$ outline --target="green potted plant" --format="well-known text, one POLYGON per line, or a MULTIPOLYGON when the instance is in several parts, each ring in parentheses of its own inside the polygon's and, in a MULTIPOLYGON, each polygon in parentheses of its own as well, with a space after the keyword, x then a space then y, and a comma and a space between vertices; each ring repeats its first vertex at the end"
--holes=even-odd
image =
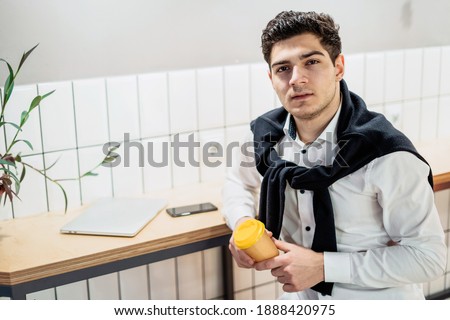
MULTIPOLYGON (((5 120, 5 111, 14 90, 15 80, 24 63, 33 51, 39 45, 37 45, 23 54, 16 71, 15 72, 9 63, 4 59, 0 57, 0 62, 6 64, 8 70, 8 74, 3 88, 0 88, 0 102, 1 106, 0 119, 0 125, 1 138, 5 140, 5 150, 0 150, 0 201, 4 205, 7 200, 13 202, 15 198, 19 199, 20 189, 21 184, 25 182, 27 170, 34 170, 59 187, 64 198, 65 204, 65 211, 67 211, 68 200, 67 195, 61 183, 66 180, 78 180, 86 177, 98 175, 93 171, 100 166, 112 162, 118 156, 114 152, 119 146, 116 144, 109 147, 109 151, 102 161, 92 169, 86 172, 80 176, 68 179, 56 179, 49 176, 48 171, 56 162, 47 167, 41 169, 33 166, 26 162, 21 156, 22 152, 12 153, 13 147, 16 145, 20 145, 33 151, 33 145, 27 139, 21 139, 21 135, 30 115, 40 104, 43 100, 52 94, 54 90, 42 95, 38 95, 32 99, 27 110, 22 111, 20 118, 17 122, 5 120), (12 127, 14 134, 11 139, 6 139, 6 126, 12 127)), ((14 149, 17 150, 17 146, 14 149)))

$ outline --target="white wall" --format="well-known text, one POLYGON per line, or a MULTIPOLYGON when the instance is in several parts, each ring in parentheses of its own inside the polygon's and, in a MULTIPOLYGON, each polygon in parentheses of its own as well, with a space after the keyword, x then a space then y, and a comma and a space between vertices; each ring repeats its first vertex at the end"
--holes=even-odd
MULTIPOLYGON (((267 22, 282 10, 311 10, 329 12, 340 23, 345 53, 351 53, 431 46, 450 45, 450 18, 450 1, 442 0, 342 0, 338 1, 316 0, 245 0, 89 0, 0 0, 0 57, 16 63, 24 51, 39 43, 39 47, 24 69, 16 84, 25 84, 162 71, 262 61, 260 50, 260 34, 267 22)), ((3 83, 2 73, 0 68, 0 83, 3 83)))

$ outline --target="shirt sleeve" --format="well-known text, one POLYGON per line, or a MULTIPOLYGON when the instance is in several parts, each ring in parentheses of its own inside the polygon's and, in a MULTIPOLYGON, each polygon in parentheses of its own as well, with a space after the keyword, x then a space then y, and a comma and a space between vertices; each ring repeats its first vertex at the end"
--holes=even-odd
POLYGON ((378 288, 393 287, 413 283, 421 283, 429 281, 440 276, 445 272, 446 260, 446 249, 444 232, 440 221, 434 201, 434 193, 428 182, 429 166, 409 152, 396 152, 374 160, 370 165, 366 175, 366 183, 377 195, 378 202, 382 209, 383 219, 383 226, 390 238, 398 244, 382 247, 360 252, 345 253, 341 252, 335 253, 328 252, 324 253, 325 273, 325 281, 332 282, 350 283, 365 287, 378 288), (331 267, 339 265, 339 269, 331 267))
POLYGON ((255 166, 254 153, 254 149, 251 137, 251 132, 248 132, 246 138, 239 146, 233 149, 231 168, 228 168, 226 179, 222 192, 223 204, 222 213, 230 229, 234 230, 237 221, 243 217, 255 217, 257 210, 257 202, 261 181, 261 177, 255 166))

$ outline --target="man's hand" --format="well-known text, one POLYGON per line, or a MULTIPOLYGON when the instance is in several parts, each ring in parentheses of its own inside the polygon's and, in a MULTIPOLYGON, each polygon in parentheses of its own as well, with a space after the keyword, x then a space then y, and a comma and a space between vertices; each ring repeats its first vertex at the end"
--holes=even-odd
MULTIPOLYGON (((255 265, 255 261, 243 251, 236 247, 235 243, 234 242, 234 234, 233 234, 229 242, 229 249, 236 262, 239 267, 246 268, 251 268, 255 265)), ((235 229, 242 223, 247 220, 251 219, 251 217, 243 217, 236 222, 235 229)))
POLYGON ((254 264, 255 270, 265 270, 270 269, 273 276, 277 277, 278 282, 283 283, 283 290, 286 292, 295 292, 304 290, 309 288, 324 280, 324 262, 323 253, 318 253, 306 248, 296 245, 274 239, 276 246, 286 253, 276 257, 254 264))
POLYGON ((235 245, 234 243, 234 239, 233 235, 230 239, 229 244, 229 249, 236 262, 239 267, 244 268, 253 268, 255 261, 242 250, 238 249, 235 245))
MULTIPOLYGON (((255 264, 255 261, 242 250, 236 247, 235 243, 234 242, 234 236, 232 235, 229 242, 229 249, 236 262, 239 267, 246 268, 253 268, 255 264)), ((248 217, 244 217, 240 219, 239 219, 236 224, 236 228, 242 223, 247 220, 251 219, 253 218, 248 217)), ((272 237, 272 232, 271 232, 267 230, 266 231, 269 237, 272 237)))

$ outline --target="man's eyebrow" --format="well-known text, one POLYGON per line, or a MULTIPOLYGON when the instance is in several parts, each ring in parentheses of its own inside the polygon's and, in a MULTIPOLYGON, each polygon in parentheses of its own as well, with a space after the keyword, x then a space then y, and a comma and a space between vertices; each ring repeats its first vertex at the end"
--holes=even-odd
MULTIPOLYGON (((299 56, 300 60, 303 60, 308 58, 314 55, 318 55, 325 56, 322 52, 317 50, 313 50, 313 51, 308 52, 301 55, 299 56)), ((289 63, 289 61, 287 60, 283 60, 275 62, 271 65, 271 68, 273 68, 278 65, 281 65, 289 63)))

